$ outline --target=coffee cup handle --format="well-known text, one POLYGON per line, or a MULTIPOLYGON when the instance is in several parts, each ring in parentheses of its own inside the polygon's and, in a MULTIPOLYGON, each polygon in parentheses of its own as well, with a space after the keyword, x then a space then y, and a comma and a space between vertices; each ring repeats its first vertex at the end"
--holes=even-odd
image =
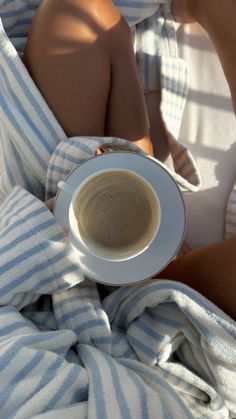
POLYGON ((68 185, 68 183, 61 181, 60 181, 57 183, 57 187, 62 190, 66 192, 68 194, 72 196, 73 196, 73 195, 75 191, 75 190, 72 186, 68 185))

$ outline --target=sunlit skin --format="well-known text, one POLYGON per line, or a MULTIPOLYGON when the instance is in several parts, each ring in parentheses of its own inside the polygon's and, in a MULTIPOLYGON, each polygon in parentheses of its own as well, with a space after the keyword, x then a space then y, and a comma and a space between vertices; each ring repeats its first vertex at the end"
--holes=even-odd
POLYGON ((114 136, 127 139, 135 143, 149 154, 154 153, 150 136, 150 127, 142 88, 139 81, 131 36, 129 27, 111 0, 48 0, 44 0, 41 4, 33 22, 23 60, 36 83, 63 128, 68 136, 84 135, 97 136, 114 136))

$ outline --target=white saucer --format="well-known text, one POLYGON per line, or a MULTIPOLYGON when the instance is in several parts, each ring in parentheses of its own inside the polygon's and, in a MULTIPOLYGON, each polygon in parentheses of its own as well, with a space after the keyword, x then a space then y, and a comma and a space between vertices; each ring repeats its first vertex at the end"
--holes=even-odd
MULTIPOLYGON (((158 196, 161 209, 161 221, 157 236, 148 248, 141 254, 131 259, 122 262, 106 261, 91 255, 85 249, 84 251, 78 250, 78 257, 80 261, 81 268, 86 276, 92 280, 105 284, 120 286, 133 284, 152 277, 163 269, 173 258, 182 244, 186 225, 186 217, 184 203, 180 190, 168 172, 154 160, 136 153, 123 151, 117 152, 105 153, 90 159, 84 162, 73 170, 64 180, 71 186, 76 187, 89 177, 94 172, 108 169, 112 170, 117 168, 131 170, 141 176, 152 185, 158 196)), ((68 227, 69 223, 68 216, 71 196, 62 190, 59 190, 54 201, 54 214, 57 221, 64 227, 68 227)))

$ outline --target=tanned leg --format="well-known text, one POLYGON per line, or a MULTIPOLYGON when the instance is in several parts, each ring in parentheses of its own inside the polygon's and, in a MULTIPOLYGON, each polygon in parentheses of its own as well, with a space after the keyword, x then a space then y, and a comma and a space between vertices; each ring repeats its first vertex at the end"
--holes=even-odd
POLYGON ((199 292, 213 302, 233 318, 236 320, 236 306, 235 302, 236 276, 236 237, 232 237, 215 244, 197 249, 191 251, 185 255, 176 259, 163 271, 157 276, 160 278, 170 279, 182 282, 188 285, 199 292))
POLYGON ((84 135, 107 136, 117 136, 127 139, 136 143, 148 152, 153 152, 149 135, 149 124, 142 90, 138 79, 134 55, 129 28, 117 9, 110 0, 44 0, 41 5, 34 19, 23 60, 36 84, 68 136, 84 135))

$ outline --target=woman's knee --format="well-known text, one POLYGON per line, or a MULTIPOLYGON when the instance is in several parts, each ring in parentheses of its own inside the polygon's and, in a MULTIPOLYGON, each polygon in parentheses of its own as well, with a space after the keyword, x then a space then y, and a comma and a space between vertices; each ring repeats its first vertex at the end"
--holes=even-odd
POLYGON ((98 32, 108 30, 115 26, 122 18, 120 13, 116 6, 113 4, 112 0, 48 0, 44 0, 41 4, 40 9, 45 13, 50 14, 51 19, 57 16, 61 19, 66 19, 69 24, 68 20, 79 23, 83 22, 98 32))
POLYGON ((114 50, 115 45, 121 43, 124 38, 127 39, 130 35, 129 27, 111 0, 43 0, 35 16, 28 38, 27 52, 32 56, 38 56, 42 53, 57 54, 65 53, 73 51, 78 47, 95 44, 103 48, 107 48, 107 52, 114 50))

